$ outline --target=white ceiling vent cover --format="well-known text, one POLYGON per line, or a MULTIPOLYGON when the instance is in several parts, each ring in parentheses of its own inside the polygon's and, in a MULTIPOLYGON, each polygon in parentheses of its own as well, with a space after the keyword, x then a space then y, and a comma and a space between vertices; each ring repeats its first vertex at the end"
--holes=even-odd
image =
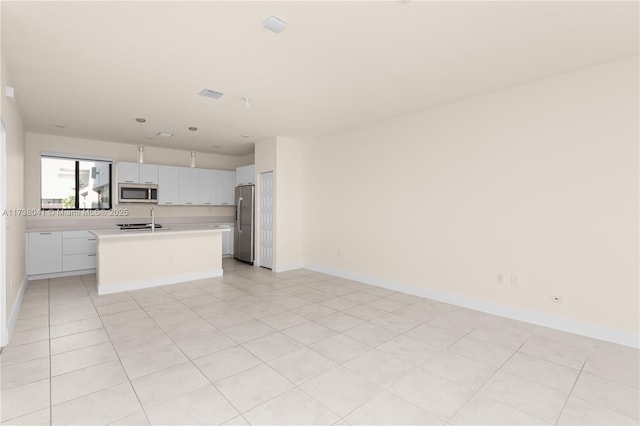
POLYGON ((217 99, 221 98, 224 94, 221 92, 204 88, 206 89, 202 89, 199 93, 199 95, 212 98, 217 99))
POLYGON ((279 33, 284 30, 287 24, 285 22, 278 18, 274 16, 268 16, 263 22, 263 26, 268 29, 274 32, 279 33))

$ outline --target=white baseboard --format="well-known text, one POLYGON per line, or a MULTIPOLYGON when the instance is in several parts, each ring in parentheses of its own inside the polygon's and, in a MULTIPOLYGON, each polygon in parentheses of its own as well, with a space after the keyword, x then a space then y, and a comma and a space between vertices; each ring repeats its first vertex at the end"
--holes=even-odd
POLYGON ((306 264, 305 268, 315 271, 388 289, 425 298, 443 302, 499 316, 560 330, 593 338, 636 348, 640 348, 640 335, 629 331, 612 328, 556 316, 548 314, 495 303, 487 301, 458 295, 377 278, 313 264, 306 264))
POLYGON ((22 282, 17 296, 15 301, 10 315, 7 322, 7 339, 6 343, 9 343, 16 323, 19 315, 22 302, 24 295, 26 289, 28 284, 28 280, 26 276, 25 276, 22 282))
POLYGON ((293 264, 277 265, 275 266, 271 269, 275 272, 284 272, 303 268, 306 266, 305 265, 301 263, 295 263, 297 264, 293 264))
POLYGON ((63 272, 34 275, 29 275, 28 280, 50 279, 55 278, 60 278, 65 277, 82 275, 95 274, 97 269, 93 268, 93 269, 80 270, 63 272))
POLYGON ((219 277, 223 276, 223 269, 215 269, 217 270, 212 270, 194 273, 176 275, 172 276, 161 277, 145 280, 135 280, 111 285, 101 286, 99 282, 97 286, 99 295, 102 295, 135 290, 165 285, 181 283, 196 280, 219 277))

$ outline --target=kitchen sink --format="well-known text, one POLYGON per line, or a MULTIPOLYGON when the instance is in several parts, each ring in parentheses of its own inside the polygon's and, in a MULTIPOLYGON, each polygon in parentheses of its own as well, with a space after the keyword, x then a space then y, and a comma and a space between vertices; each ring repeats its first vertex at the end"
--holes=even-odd
MULTIPOLYGON (((115 226, 119 226, 121 230, 138 230, 151 229, 152 225, 149 223, 134 223, 132 224, 118 224, 115 226)), ((160 224, 155 224, 155 229, 160 229, 164 227, 160 224)))

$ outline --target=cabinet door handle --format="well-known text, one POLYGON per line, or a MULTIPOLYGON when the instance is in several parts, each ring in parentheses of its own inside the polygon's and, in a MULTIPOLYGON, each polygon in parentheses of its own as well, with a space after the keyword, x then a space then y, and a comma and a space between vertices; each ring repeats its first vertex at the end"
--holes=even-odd
POLYGON ((194 203, 192 202, 187 202, 184 204, 191 205, 194 203))
POLYGON ((50 235, 53 233, 51 232, 41 232, 40 235, 50 235))
POLYGON ((89 257, 94 257, 97 255, 95 254, 88 254, 89 257))
POLYGON ((94 241, 97 239, 95 238, 89 238, 88 241, 94 241))

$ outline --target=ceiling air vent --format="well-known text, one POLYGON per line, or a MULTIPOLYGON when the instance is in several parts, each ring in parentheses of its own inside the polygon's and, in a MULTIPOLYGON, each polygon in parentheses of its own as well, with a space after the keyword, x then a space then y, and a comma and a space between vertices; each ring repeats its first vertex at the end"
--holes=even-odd
POLYGON ((214 91, 216 90, 207 89, 205 88, 199 92, 199 95, 216 99, 218 99, 224 95, 222 92, 214 91))

